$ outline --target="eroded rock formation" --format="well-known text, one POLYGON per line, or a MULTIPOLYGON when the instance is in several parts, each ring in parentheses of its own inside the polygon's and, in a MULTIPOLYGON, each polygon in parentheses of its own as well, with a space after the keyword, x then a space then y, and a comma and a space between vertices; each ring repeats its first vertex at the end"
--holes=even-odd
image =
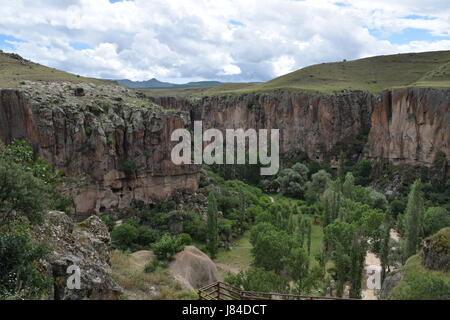
POLYGON ((143 100, 138 94, 118 86, 97 86, 85 83, 79 89, 68 83, 52 83, 46 84, 26 82, 19 89, 0 90, 0 142, 9 143, 15 139, 24 139, 32 145, 38 155, 76 179, 75 184, 70 190, 77 213, 87 215, 101 212, 109 208, 128 208, 134 199, 150 203, 158 199, 165 200, 176 190, 196 190, 198 185, 198 175, 200 168, 196 166, 177 166, 172 163, 170 155, 174 143, 170 141, 171 134, 175 129, 189 126, 189 115, 184 112, 169 111, 143 100), (82 90, 84 95, 76 94, 82 90))
POLYGON ((372 115, 371 128, 367 146, 367 157, 377 159, 388 159, 394 164, 405 163, 415 165, 431 166, 438 152, 444 153, 448 162, 450 162, 450 89, 423 89, 413 88, 411 89, 397 89, 384 92, 381 101, 375 107, 372 115))
POLYGON ((46 273, 53 281, 53 287, 47 298, 53 300, 118 300, 123 290, 112 280, 110 262, 110 236, 106 226, 98 217, 93 216, 83 222, 76 224, 63 212, 52 211, 44 215, 44 224, 34 227, 32 233, 37 241, 45 244, 49 252, 42 263, 46 273), (67 270, 71 266, 77 266, 80 271, 80 288, 69 288, 67 284, 69 276, 74 274, 74 270, 67 270))
POLYGON ((332 94, 305 94, 285 92, 277 92, 269 94, 248 94, 244 95, 181 99, 166 97, 150 98, 156 103, 168 108, 189 111, 193 120, 204 120, 205 127, 228 128, 265 128, 269 129, 276 128, 281 130, 281 150, 284 155, 306 153, 310 159, 321 161, 326 160, 333 162, 342 146, 348 156, 354 159, 363 156, 377 160, 384 159, 394 164, 405 164, 431 166, 438 152, 445 154, 448 168, 450 161, 450 89, 409 88, 388 90, 379 95, 375 95, 361 91, 348 91, 332 94))
MULTIPOLYGON (((334 149, 340 142, 349 145, 361 144, 354 140, 367 135, 370 127, 370 116, 377 99, 369 93, 361 91, 354 91, 325 95, 280 92, 264 94, 250 94, 234 96, 209 97, 194 99, 180 100, 173 98, 153 98, 153 102, 168 108, 190 111, 192 120, 202 120, 204 128, 233 129, 239 128, 250 129, 280 129, 280 150, 283 156, 305 153, 310 159, 321 161, 333 160, 335 155, 334 149)), ((362 152, 361 146, 358 152, 362 152)))

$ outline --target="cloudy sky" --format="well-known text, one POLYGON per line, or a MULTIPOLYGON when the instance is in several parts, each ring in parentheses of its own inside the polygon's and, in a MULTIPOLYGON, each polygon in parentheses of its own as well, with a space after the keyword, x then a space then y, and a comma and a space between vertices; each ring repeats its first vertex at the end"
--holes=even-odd
POLYGON ((194 80, 248 81, 264 81, 312 64, 384 54, 438 50, 450 50, 450 0, 259 0, 139 0, 127 1, 93 0, 0 0, 0 50, 18 53, 24 57, 42 64, 85 76, 118 79, 146 80, 155 77, 161 80, 179 83, 194 80))

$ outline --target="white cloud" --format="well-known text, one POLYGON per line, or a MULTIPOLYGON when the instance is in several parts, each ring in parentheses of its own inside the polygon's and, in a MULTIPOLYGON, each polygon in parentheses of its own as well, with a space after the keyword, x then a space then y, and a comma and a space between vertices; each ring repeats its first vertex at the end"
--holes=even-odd
POLYGON ((450 49, 450 10, 447 0, 338 0, 307 0, 303 1, 283 0, 154 0, 150 1, 140 0, 111 3, 107 0, 24 0, 14 1, 2 0, 0 6, 0 33, 27 41, 23 43, 15 43, 17 52, 25 57, 47 65, 83 75, 110 78, 126 78, 141 80, 157 77, 163 80, 190 79, 194 80, 215 79, 226 81, 259 81, 266 80, 314 63, 357 58, 373 55, 403 52, 450 49), (415 39, 408 43, 397 44, 377 38, 369 30, 389 35, 409 28, 424 29, 431 33, 429 39, 415 39), (89 49, 77 50, 70 46, 73 42, 87 44, 89 49))

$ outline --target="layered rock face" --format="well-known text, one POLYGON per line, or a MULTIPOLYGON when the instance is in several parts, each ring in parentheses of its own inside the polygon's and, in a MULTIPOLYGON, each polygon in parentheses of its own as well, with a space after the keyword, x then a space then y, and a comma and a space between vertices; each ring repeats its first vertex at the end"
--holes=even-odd
POLYGON ((68 83, 56 83, 46 84, 26 82, 18 90, 0 90, 0 141, 7 144, 16 139, 24 139, 33 146, 37 154, 56 167, 64 170, 68 176, 76 177, 75 185, 71 185, 70 191, 77 214, 88 215, 98 213, 109 208, 125 208, 130 206, 133 200, 139 200, 148 203, 158 200, 165 200, 176 190, 196 190, 198 186, 198 176, 200 168, 196 166, 175 166, 171 160, 171 151, 175 143, 170 141, 171 133, 178 128, 184 128, 190 125, 189 113, 169 111, 148 102, 132 91, 116 86, 97 86, 86 83, 77 88, 68 83))
POLYGON ((52 211, 44 215, 44 223, 33 228, 32 234, 38 242, 43 243, 49 249, 49 253, 42 262, 44 268, 48 276, 53 279, 53 288, 46 298, 52 300, 119 300, 123 289, 112 279, 110 261, 110 237, 107 227, 98 217, 94 216, 80 223, 76 224, 63 212, 52 211), (70 288, 67 284, 70 276, 74 275, 74 271, 68 268, 72 266, 79 268, 80 288, 70 288))
POLYGON ((338 143, 353 143, 355 137, 367 135, 370 125, 370 116, 378 99, 365 91, 352 91, 326 95, 319 95, 283 92, 268 94, 250 94, 237 96, 215 97, 207 97, 199 99, 179 100, 172 98, 152 98, 154 102, 168 108, 189 111, 193 120, 202 120, 204 128, 233 129, 241 128, 246 129, 280 129, 280 152, 285 156, 306 153, 310 159, 321 161, 326 160, 332 160, 333 150, 338 143))
POLYGON ((388 159, 395 164, 403 163, 428 166, 432 165, 438 152, 444 153, 448 162, 450 161, 450 89, 423 89, 413 88, 411 89, 397 89, 384 92, 381 101, 376 105, 372 115, 371 126, 366 156, 375 159, 388 159))
POLYGON ((432 166, 436 153, 441 152, 445 154, 448 164, 450 160, 450 89, 432 89, 411 88, 388 90, 379 95, 375 95, 361 91, 353 91, 326 95, 279 92, 268 94, 252 94, 236 96, 198 98, 194 99, 152 98, 152 101, 168 108, 189 111, 192 119, 204 121, 204 126, 222 129, 229 128, 281 129, 281 151, 285 156, 302 152, 307 154, 310 159, 321 161, 326 160, 334 161, 337 153, 341 148, 347 151, 347 155, 356 159, 362 156, 378 160, 385 159, 394 164, 407 163, 406 164, 432 166))

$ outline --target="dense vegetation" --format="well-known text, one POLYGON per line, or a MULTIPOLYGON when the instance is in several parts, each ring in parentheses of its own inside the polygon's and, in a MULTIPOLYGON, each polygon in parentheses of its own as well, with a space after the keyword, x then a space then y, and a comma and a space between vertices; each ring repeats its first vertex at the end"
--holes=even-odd
MULTIPOLYGON (((302 294, 346 296, 361 299, 365 256, 370 250, 381 259, 383 278, 394 268, 406 263, 407 275, 393 297, 403 299, 411 298, 444 297, 441 293, 448 289, 447 275, 438 272, 430 273, 417 264, 417 254, 423 239, 450 225, 447 194, 449 179, 435 174, 432 168, 401 180, 402 184, 395 195, 389 198, 372 187, 382 184, 385 176, 376 176, 370 161, 362 160, 354 164, 347 163, 341 153, 338 170, 312 163, 296 163, 284 169, 270 180, 248 179, 239 175, 246 170, 239 168, 224 169, 219 167, 208 168, 202 174, 199 193, 185 194, 183 204, 174 201, 162 202, 152 206, 136 201, 130 209, 115 215, 103 215, 102 219, 110 229, 114 247, 123 251, 153 250, 155 257, 145 268, 145 272, 152 274, 166 268, 174 255, 187 245, 194 244, 213 258, 224 252, 246 233, 250 246, 251 262, 236 275, 229 275, 226 281, 250 291, 266 291, 302 294), (399 231, 402 240, 398 242, 390 238, 391 228, 399 231), (120 217, 121 224, 114 220, 110 217, 120 217), (438 185, 432 183, 437 179, 441 179, 438 185), (245 180, 253 185, 232 178, 245 180), (272 199, 262 191, 271 194, 272 199)), ((70 212, 69 203, 58 191, 63 178, 42 160, 34 157, 32 149, 22 142, 16 140, 10 147, 0 147, 0 268, 5 271, 0 276, 0 298, 36 298, 49 289, 50 281, 43 274, 38 262, 46 253, 46 248, 36 243, 28 232, 33 225, 41 223, 43 212, 51 208, 70 212)), ((403 171, 390 168, 387 172, 397 174, 403 171)))
POLYGON ((33 240, 29 232, 33 225, 41 223, 44 210, 55 208, 62 210, 67 210, 68 201, 56 191, 60 181, 60 172, 55 172, 41 159, 35 159, 31 148, 21 141, 15 141, 8 147, 0 145, 0 271, 0 299, 27 298, 37 298, 49 289, 50 281, 42 272, 39 260, 45 256, 46 248, 33 240))

